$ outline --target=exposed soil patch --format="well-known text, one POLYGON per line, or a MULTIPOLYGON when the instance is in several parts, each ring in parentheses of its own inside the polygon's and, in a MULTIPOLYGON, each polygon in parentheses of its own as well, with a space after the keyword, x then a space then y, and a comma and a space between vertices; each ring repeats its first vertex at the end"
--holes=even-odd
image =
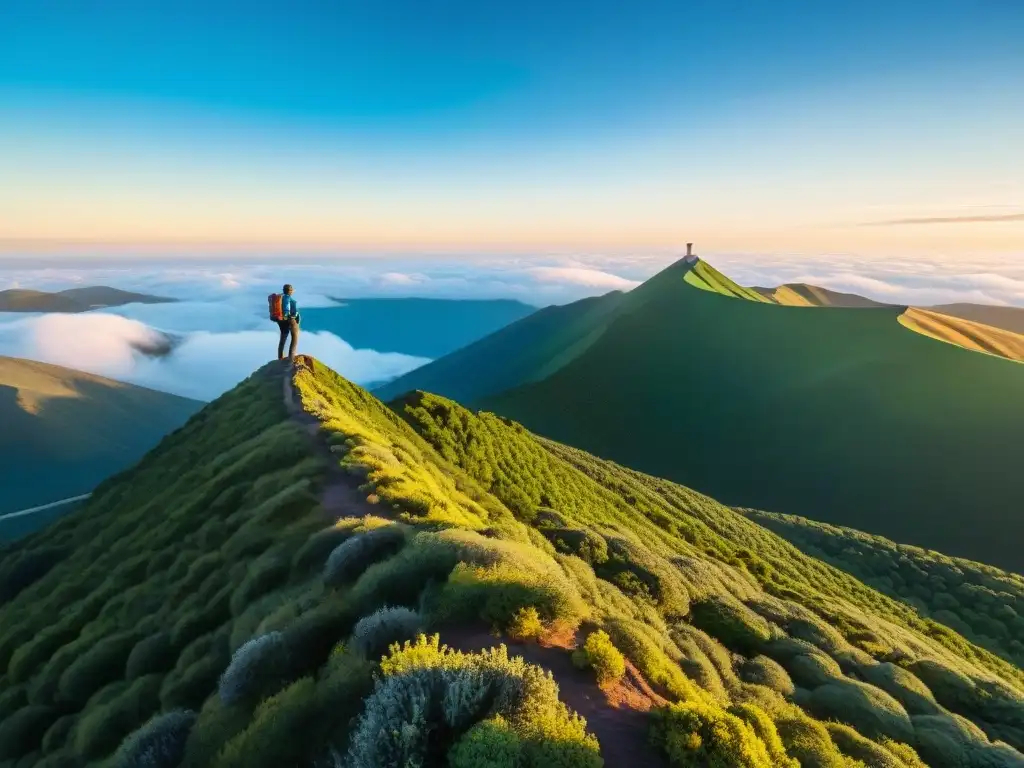
POLYGON ((604 689, 598 686, 591 670, 579 670, 571 662, 570 651, 574 644, 567 643, 563 634, 545 638, 539 643, 519 643, 479 630, 450 628, 441 632, 441 641, 457 651, 476 652, 505 643, 511 655, 516 655, 551 672, 560 689, 560 698, 573 710, 586 719, 588 728, 598 739, 607 768, 631 768, 635 766, 668 766, 667 759, 648 742, 649 722, 647 714, 650 708, 665 701, 652 690, 633 665, 627 662, 627 673, 620 682, 604 689))

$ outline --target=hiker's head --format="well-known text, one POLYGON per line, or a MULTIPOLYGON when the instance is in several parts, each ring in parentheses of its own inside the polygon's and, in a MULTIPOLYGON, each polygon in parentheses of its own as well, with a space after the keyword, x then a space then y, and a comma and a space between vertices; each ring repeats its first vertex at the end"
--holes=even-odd
POLYGON ((283 287, 283 293, 287 295, 291 295, 293 292, 293 286, 289 284, 285 284, 283 287))

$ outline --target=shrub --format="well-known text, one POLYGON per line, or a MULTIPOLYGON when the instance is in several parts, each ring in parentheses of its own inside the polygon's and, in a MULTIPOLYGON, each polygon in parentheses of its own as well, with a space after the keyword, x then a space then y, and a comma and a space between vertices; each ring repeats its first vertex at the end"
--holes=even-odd
POLYGON ((137 638, 131 633, 123 633, 100 638, 91 648, 76 659, 64 672, 59 681, 58 692, 61 699, 79 704, 84 703, 95 692, 108 683, 122 678, 125 667, 125 658, 133 648, 137 638))
POLYGON ((154 717, 128 736, 122 743, 115 756, 114 765, 118 768, 177 768, 184 757, 186 742, 196 719, 196 714, 188 710, 162 714, 154 717))
POLYGON ((745 661, 740 668, 740 676, 743 681, 754 684, 763 685, 787 697, 794 693, 795 687, 789 675, 781 665, 763 654, 752 659, 745 661))
POLYGON ((913 739, 914 729, 906 712, 896 700, 881 690, 860 682, 848 680, 830 682, 814 690, 811 696, 809 707, 814 715, 822 719, 835 719, 853 726, 860 732, 870 738, 887 736, 898 741, 908 742, 913 739))
POLYGON ((621 652, 615 647, 607 633, 600 629, 589 634, 582 648, 573 652, 573 660, 576 665, 581 668, 589 666, 595 670, 599 684, 603 685, 617 682, 625 674, 625 661, 621 652))
POLYGON ((171 644, 169 635, 165 632, 158 632, 141 640, 132 648, 125 665, 125 676, 129 681, 148 674, 166 671, 174 667, 177 658, 177 654, 171 644))
POLYGON ((341 544, 353 535, 351 529, 334 526, 315 532, 298 550, 292 558, 292 571, 297 576, 307 576, 315 570, 322 569, 331 553, 341 544))
POLYGON ((831 682, 844 679, 840 666, 831 658, 822 653, 816 653, 800 654, 792 657, 785 664, 794 683, 804 688, 813 689, 831 682))
POLYGON ((801 768, 860 768, 859 764, 854 763, 837 749, 824 725, 806 716, 798 708, 793 712, 775 718, 776 726, 788 754, 799 762, 801 768))
POLYGON ((32 705, 22 708, 0 722, 0 759, 9 759, 18 758, 31 752, 40 746, 43 736, 56 719, 57 713, 49 707, 32 705))
POLYGON ((689 768, 700 765, 725 766, 740 768, 773 768, 773 763, 766 747, 747 722, 712 704, 691 702, 674 704, 652 710, 651 740, 664 751, 671 765, 680 768, 689 768))
POLYGON ((337 643, 351 632, 359 617, 346 601, 329 599, 294 620, 283 632, 286 644, 289 649, 292 660, 292 672, 295 677, 311 674, 324 663, 337 643))
POLYGON ((108 702, 100 706, 90 706, 83 714, 74 732, 74 745, 77 752, 88 758, 97 758, 108 754, 116 749, 127 735, 145 723, 159 708, 160 676, 152 675, 140 678, 108 702))
POLYGON ((201 658, 187 666, 180 665, 165 677, 160 692, 160 701, 166 709, 199 709, 208 696, 215 690, 220 675, 224 668, 224 661, 217 655, 210 655, 201 658))
POLYGON ((66 715, 55 721, 46 732, 42 740, 42 753, 49 754, 59 751, 64 745, 77 721, 77 715, 66 715))
POLYGON ((523 756, 522 765, 537 768, 548 765, 569 768, 598 768, 602 765, 596 740, 586 732, 585 722, 558 700, 558 688, 551 675, 519 658, 509 658, 505 646, 475 654, 465 654, 438 647, 436 635, 429 640, 421 635, 415 642, 393 647, 390 656, 382 661, 381 668, 385 674, 366 701, 364 713, 353 732, 346 765, 356 768, 375 768, 381 765, 421 764, 428 749, 444 752, 448 744, 436 742, 437 738, 454 741, 474 723, 485 716, 502 715, 522 742, 523 756))
POLYGON ((714 598, 693 604, 691 611, 693 624, 722 643, 729 648, 745 655, 754 655, 771 636, 770 628, 767 622, 753 611, 738 601, 714 598))
POLYGON ((405 529, 398 525, 387 525, 358 534, 344 541, 331 552, 324 567, 323 576, 324 582, 330 586, 339 587, 352 582, 371 565, 399 551, 405 542, 405 529))
POLYGON ((881 689, 899 701, 911 715, 919 714, 923 715, 940 713, 940 709, 928 687, 912 673, 894 664, 886 662, 859 668, 859 672, 867 682, 881 689))
POLYGON ((765 746, 773 765, 777 768, 800 768, 799 763, 787 755, 784 746, 773 721, 760 707, 750 703, 740 703, 729 708, 728 712, 746 722, 765 746))
POLYGON ((383 607, 374 613, 359 620, 355 626, 352 637, 352 647, 368 659, 380 658, 388 649, 390 644, 414 637, 421 628, 422 620, 418 612, 402 607, 383 607))
POLYGON ((235 651, 230 663, 221 676, 218 683, 218 692, 221 702, 226 705, 232 705, 241 701, 258 699, 282 686, 286 680, 289 664, 289 651, 283 635, 279 632, 270 633, 251 639, 235 651))
POLYGON ((519 768, 522 751, 521 740, 503 717, 497 715, 492 718, 478 723, 471 728, 457 741, 448 754, 448 765, 452 768, 519 768))
POLYGON ((233 616, 238 616, 253 601, 285 583, 289 578, 291 569, 290 564, 283 556, 269 556, 265 555, 249 565, 247 575, 240 585, 231 594, 229 605, 233 616))
POLYGON ((842 753, 853 759, 862 761, 864 765, 874 768, 906 768, 904 761, 882 746, 868 739, 849 726, 838 723, 825 723, 826 728, 833 741, 842 753))
POLYGON ((544 628, 537 611, 533 606, 530 606, 519 609, 514 616, 508 630, 510 636, 515 639, 521 640, 534 639, 540 636, 543 632, 544 628))

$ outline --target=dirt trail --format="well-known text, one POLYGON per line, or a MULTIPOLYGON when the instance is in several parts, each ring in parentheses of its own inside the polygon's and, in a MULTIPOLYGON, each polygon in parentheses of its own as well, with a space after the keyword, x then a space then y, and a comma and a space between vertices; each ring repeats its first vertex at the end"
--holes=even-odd
POLYGON ((649 743, 649 709, 666 701, 652 690, 633 665, 627 662, 627 672, 620 683, 606 689, 598 688, 592 670, 579 670, 572 663, 570 653, 574 641, 555 641, 559 644, 531 643, 516 643, 506 638, 495 637, 487 632, 455 629, 441 632, 441 641, 453 649, 465 652, 476 652, 505 643, 510 655, 518 656, 551 672, 559 687, 560 698, 566 705, 586 719, 588 730, 598 738, 606 768, 630 768, 637 766, 668 767, 667 759, 649 743))
POLYGON ((332 452, 325 438, 320 420, 305 410, 293 383, 294 371, 300 367, 312 368, 315 363, 311 357, 301 355, 296 358, 294 366, 286 361, 280 363, 284 405, 293 421, 303 427, 313 443, 316 451, 327 460, 327 469, 324 487, 321 491, 321 505, 333 521, 343 517, 361 517, 365 515, 388 517, 387 510, 368 502, 365 495, 358 488, 359 482, 340 467, 338 455, 332 452))

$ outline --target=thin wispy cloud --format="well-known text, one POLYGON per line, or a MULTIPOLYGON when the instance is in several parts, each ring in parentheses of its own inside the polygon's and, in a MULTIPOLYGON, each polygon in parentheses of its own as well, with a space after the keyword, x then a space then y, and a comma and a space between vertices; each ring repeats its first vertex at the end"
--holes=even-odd
POLYGON ((915 225, 975 223, 991 223, 1024 222, 1024 212, 1006 214, 980 215, 974 214, 966 215, 904 218, 865 222, 859 225, 865 227, 877 227, 915 225))

